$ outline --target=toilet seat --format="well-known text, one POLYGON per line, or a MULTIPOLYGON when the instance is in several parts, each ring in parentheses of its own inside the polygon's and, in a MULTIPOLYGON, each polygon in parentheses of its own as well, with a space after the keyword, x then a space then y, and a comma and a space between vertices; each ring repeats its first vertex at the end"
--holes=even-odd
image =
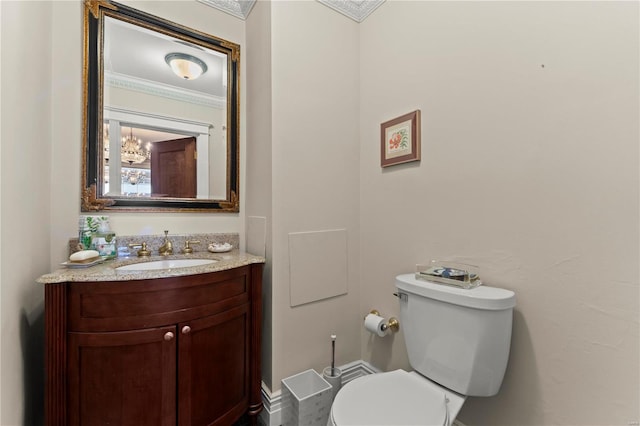
POLYGON ((339 391, 332 406, 330 423, 337 426, 410 425, 428 425, 447 426, 451 424, 460 409, 465 398, 441 387, 416 373, 412 373, 402 370, 397 370, 389 372, 370 375, 359 378, 350 382, 339 391))

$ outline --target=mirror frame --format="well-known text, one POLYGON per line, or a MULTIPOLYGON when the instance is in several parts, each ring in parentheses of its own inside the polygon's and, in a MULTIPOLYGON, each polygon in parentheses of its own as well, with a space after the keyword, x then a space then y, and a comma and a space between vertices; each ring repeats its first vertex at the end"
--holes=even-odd
POLYGON ((239 97, 240 46, 236 44, 146 13, 118 3, 106 0, 85 0, 84 11, 83 100, 86 106, 83 114, 81 211, 86 212, 103 210, 159 212, 178 211, 229 212, 239 212, 239 134, 240 108, 239 97), (103 55, 104 17, 112 17, 135 25, 226 54, 228 58, 227 113, 227 190, 225 199, 169 198, 152 197, 148 198, 136 198, 121 196, 106 196, 102 194, 102 185, 97 185, 103 178, 102 140, 104 71, 103 55))

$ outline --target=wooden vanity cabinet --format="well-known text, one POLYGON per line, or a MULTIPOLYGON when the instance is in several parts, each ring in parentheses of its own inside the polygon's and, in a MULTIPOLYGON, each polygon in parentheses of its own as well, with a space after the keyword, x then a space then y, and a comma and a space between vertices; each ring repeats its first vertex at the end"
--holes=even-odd
POLYGON ((73 425, 231 425, 246 413, 254 425, 262 408, 260 367, 261 291, 262 263, 212 273, 147 280, 105 282, 74 282, 47 284, 45 290, 46 362, 47 373, 45 406, 47 425, 73 425))
MULTIPOLYGON (((176 382, 176 338, 168 341, 162 337, 168 333, 175 333, 175 327, 164 327, 131 331, 98 333, 68 333, 68 425, 98 424, 111 425, 176 425, 175 414, 176 382)), ((51 419, 47 424, 57 424, 51 419)))

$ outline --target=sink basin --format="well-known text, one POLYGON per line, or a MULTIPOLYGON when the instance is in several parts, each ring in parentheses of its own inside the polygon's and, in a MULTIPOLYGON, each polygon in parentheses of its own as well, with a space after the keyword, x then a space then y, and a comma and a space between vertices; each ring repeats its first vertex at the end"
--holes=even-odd
POLYGON ((217 262, 217 260, 211 259, 168 259, 166 260, 162 260, 138 263, 122 266, 115 268, 116 271, 144 271, 155 270, 172 269, 208 265, 217 262))

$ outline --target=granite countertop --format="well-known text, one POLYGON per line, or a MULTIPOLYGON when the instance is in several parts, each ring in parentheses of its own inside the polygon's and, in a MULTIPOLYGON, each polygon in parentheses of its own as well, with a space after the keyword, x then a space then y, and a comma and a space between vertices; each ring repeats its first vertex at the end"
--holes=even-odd
POLYGON ((199 274, 222 271, 257 263, 265 263, 265 258, 234 249, 230 252, 222 253, 196 252, 188 255, 180 254, 165 256, 158 255, 147 257, 130 256, 107 260, 102 263, 89 267, 72 269, 64 267, 48 274, 42 275, 36 282, 45 284, 68 282, 128 281, 133 280, 151 279, 199 274), (136 263, 157 261, 170 259, 213 259, 218 261, 214 263, 200 266, 153 270, 131 271, 115 271, 117 267, 136 263))

